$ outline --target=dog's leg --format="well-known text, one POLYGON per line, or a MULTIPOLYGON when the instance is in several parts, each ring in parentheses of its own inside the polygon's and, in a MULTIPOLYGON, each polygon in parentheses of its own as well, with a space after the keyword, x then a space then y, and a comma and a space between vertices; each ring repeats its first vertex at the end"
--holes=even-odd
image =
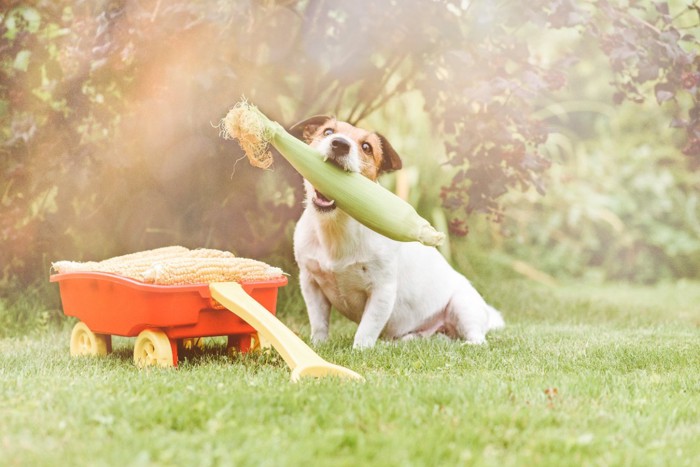
POLYGON ((373 347, 382 331, 386 325, 390 317, 394 307, 396 299, 396 284, 390 284, 372 289, 368 298, 364 311, 354 338, 353 348, 360 349, 373 347))
POLYGON ((488 306, 483 299, 469 283, 465 281, 466 285, 461 285, 459 290, 453 295, 447 307, 447 318, 454 327, 459 337, 466 340, 467 343, 474 344, 484 344, 486 341, 485 335, 489 328, 488 306))
POLYGON ((487 304, 488 322, 488 330, 492 330, 499 329, 505 327, 505 322, 500 312, 489 304, 487 304))
POLYGON ((329 330, 329 321, 331 305, 316 282, 311 278, 307 272, 302 269, 300 272, 300 282, 302 295, 306 304, 311 330, 311 340, 313 344, 317 344, 327 341, 329 330))

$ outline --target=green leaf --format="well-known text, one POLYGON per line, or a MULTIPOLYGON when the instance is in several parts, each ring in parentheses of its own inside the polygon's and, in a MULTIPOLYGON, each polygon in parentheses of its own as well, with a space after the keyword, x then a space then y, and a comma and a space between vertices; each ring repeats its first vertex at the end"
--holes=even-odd
POLYGON ((35 33, 38 31, 41 24, 41 18, 40 14, 36 9, 29 7, 19 7, 20 13, 28 23, 26 29, 31 33, 35 33))
POLYGON ((70 28, 62 28, 58 25, 53 23, 46 26, 42 33, 43 36, 48 39, 53 39, 64 36, 70 34, 70 28))
POLYGON ((39 13, 36 9, 29 7, 24 6, 13 9, 6 17, 5 22, 6 33, 5 31, 4 37, 11 40, 14 40, 18 33, 25 30, 31 33, 35 33, 39 30, 41 23, 41 17, 39 13))
POLYGON ((28 68, 30 59, 32 52, 29 50, 21 50, 16 56, 13 64, 13 68, 26 72, 28 68))

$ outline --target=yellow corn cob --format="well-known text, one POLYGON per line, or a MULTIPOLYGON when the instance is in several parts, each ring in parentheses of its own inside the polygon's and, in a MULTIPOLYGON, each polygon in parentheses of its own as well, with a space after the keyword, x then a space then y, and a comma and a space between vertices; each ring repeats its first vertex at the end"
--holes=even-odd
POLYGON ((233 258, 236 256, 232 253, 227 251, 218 250, 214 249, 199 248, 199 249, 190 250, 183 256, 194 258, 233 258))
POLYGON ((52 264, 53 269, 60 273, 79 272, 102 272, 118 274, 134 278, 138 278, 141 273, 147 269, 156 261, 161 261, 180 256, 189 252, 187 248, 180 246, 169 246, 110 258, 99 262, 92 261, 88 262, 59 261, 52 264))
POLYGON ((291 164, 294 168, 320 192, 334 200, 339 208, 369 228, 390 238, 400 241, 418 241, 431 246, 440 245, 445 235, 437 231, 426 220, 419 216, 413 207, 377 183, 373 182, 359 174, 344 171, 335 165, 325 162, 322 154, 286 132, 282 126, 270 120, 254 106, 243 101, 236 104, 221 122, 223 136, 230 139, 236 138, 253 165, 260 167, 268 167, 271 162, 271 156, 268 150, 268 144, 272 144, 291 164))
POLYGON ((99 267, 100 262, 84 262, 66 261, 62 261, 52 262, 52 269, 58 273, 73 273, 77 272, 98 271, 100 266, 99 267))
POLYGON ((283 273, 281 269, 270 266, 262 262, 245 258, 202 258, 182 257, 155 264, 143 274, 143 281, 159 285, 180 285, 236 281, 234 282, 261 281, 282 277, 283 273))
POLYGON ((181 246, 172 246, 143 251, 107 259, 100 262, 98 271, 122 275, 140 280, 143 273, 155 263, 165 261, 171 258, 176 258, 189 253, 190 250, 181 246))
POLYGON ((104 265, 138 262, 154 258, 173 257, 191 251, 187 248, 182 246, 169 246, 143 251, 137 252, 110 258, 100 262, 104 265))

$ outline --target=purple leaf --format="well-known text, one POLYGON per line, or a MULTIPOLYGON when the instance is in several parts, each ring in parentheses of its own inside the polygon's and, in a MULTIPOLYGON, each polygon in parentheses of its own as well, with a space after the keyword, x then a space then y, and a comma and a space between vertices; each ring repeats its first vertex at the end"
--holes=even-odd
POLYGON ((675 97, 675 93, 670 85, 664 83, 660 83, 655 86, 655 95, 658 103, 660 104, 667 101, 671 100, 675 97))
POLYGON ((669 126, 672 128, 684 128, 688 126, 688 122, 686 120, 674 118, 671 122, 669 126))

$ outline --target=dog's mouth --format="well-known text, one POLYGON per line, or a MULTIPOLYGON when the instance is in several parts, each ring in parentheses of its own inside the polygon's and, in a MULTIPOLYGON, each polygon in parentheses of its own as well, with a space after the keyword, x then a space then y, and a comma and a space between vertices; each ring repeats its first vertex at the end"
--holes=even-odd
POLYGON ((334 210, 336 207, 335 201, 328 198, 317 190, 314 190, 313 204, 319 211, 326 212, 334 210))

